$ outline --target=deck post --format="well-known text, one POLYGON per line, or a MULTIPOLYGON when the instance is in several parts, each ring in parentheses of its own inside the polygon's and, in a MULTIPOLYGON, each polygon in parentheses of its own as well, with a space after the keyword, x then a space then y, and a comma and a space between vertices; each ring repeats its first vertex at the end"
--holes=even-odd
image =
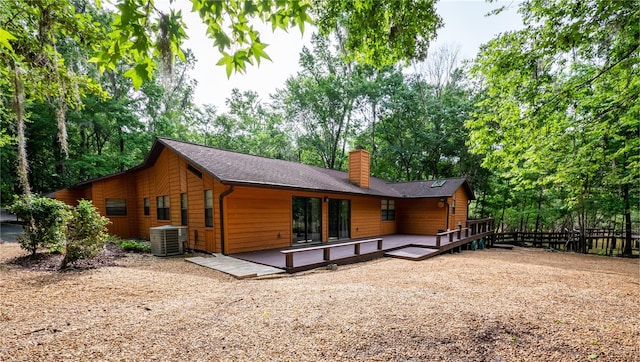
POLYGON ((288 269, 293 268, 293 253, 289 253, 285 255, 286 261, 286 268, 288 269))
POLYGON ((440 248, 441 244, 441 237, 440 235, 436 235, 436 245, 438 249, 440 248))
POLYGON ((360 255, 360 245, 362 244, 358 243, 356 244, 354 244, 354 254, 356 255, 360 255))
POLYGON ((450 232, 449 235, 449 243, 452 243, 453 241, 453 232, 450 232))
POLYGON ((329 261, 330 259, 330 248, 326 248, 324 249, 323 250, 323 256, 325 261, 329 261))
POLYGON ((382 243, 383 239, 378 239, 377 242, 377 250, 382 250, 382 243))
POLYGON ((460 221, 458 224, 457 237, 457 239, 460 240, 461 238, 462 225, 460 221))

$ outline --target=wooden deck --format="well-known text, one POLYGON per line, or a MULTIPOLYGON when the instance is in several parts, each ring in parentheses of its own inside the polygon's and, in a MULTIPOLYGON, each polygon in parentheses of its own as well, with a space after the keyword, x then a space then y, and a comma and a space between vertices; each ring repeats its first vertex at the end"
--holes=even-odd
POLYGON ((400 234, 379 236, 383 239, 380 251, 376 242, 370 242, 362 243, 359 247, 359 253, 354 252, 353 242, 359 239, 318 244, 315 245, 330 247, 330 260, 325 260, 326 255, 321 248, 311 248, 312 250, 296 252, 291 266, 287 267, 285 253, 281 252, 297 248, 291 247, 241 253, 230 255, 236 258, 261 264, 283 269, 290 273, 313 269, 331 264, 343 265, 388 256, 414 260, 423 260, 446 252, 460 250, 475 240, 493 235, 492 228, 479 229, 471 227, 468 232, 464 230, 451 236, 447 233, 443 233, 439 237, 435 235, 404 235, 400 234))

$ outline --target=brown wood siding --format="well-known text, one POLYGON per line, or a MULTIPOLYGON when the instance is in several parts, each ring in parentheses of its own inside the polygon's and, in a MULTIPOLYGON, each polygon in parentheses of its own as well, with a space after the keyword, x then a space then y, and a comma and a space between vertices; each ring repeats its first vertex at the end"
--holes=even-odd
POLYGON ((56 199, 65 203, 72 206, 76 206, 79 200, 85 199, 87 200, 91 200, 91 189, 92 188, 88 187, 83 189, 65 189, 56 191, 55 195, 55 199, 56 199))
POLYGON ((465 191, 459 188, 450 199, 449 203, 451 204, 454 199, 456 200, 456 207, 455 214, 452 213, 450 216, 450 228, 454 229, 458 227, 458 223, 464 227, 465 227, 467 219, 467 211, 468 197, 465 191))
MULTIPOLYGON (((207 228, 206 232, 208 245, 216 252, 222 252, 221 224, 220 205, 220 195, 230 189, 230 187, 222 184, 210 176, 206 175, 204 177, 207 187, 211 186, 213 190, 213 210, 214 228, 207 228)), ((226 199, 223 199, 223 202, 226 208, 226 199)))
POLYGON ((181 169, 181 173, 185 174, 187 194, 188 220, 189 247, 200 250, 215 252, 206 246, 207 237, 205 231, 204 204, 204 187, 203 180, 191 172, 186 170, 186 162, 181 169))
MULTIPOLYGON (((245 187, 235 187, 234 191, 224 199, 225 221, 225 253, 234 253, 265 249, 286 247, 292 245, 292 214, 292 197, 296 196, 305 197, 317 197, 322 199, 322 239, 324 243, 328 240, 328 203, 324 202, 325 197, 351 200, 351 238, 367 237, 380 235, 382 228, 380 209, 380 199, 373 197, 363 197, 285 190, 245 187)), ((215 192, 217 198, 219 193, 215 192)))
POLYGON ((360 238, 380 235, 382 229, 381 212, 380 204, 381 205, 380 198, 368 197, 351 197, 351 238, 360 238))
POLYGON ((370 154, 365 150, 361 149, 349 152, 349 164, 348 177, 350 182, 363 188, 369 188, 370 174, 370 154))
POLYGON ((389 235, 396 234, 397 232, 397 228, 396 221, 382 221, 382 230, 381 235, 389 235))
POLYGON ((137 235, 138 238, 149 240, 149 230, 152 225, 151 222, 156 219, 153 207, 155 201, 155 196, 151 191, 150 172, 149 168, 135 173, 133 176, 136 181, 136 203, 138 207, 136 215, 137 235), (149 215, 145 216, 144 213, 144 198, 149 198, 150 204, 149 211, 149 215))
POLYGON ((288 191, 263 189, 243 187, 236 187, 234 191, 225 198, 225 253, 236 253, 246 251, 284 247, 291 245, 291 199, 292 193, 288 191))
POLYGON ((100 213, 110 219, 111 223, 107 227, 111 234, 124 238, 137 237, 134 224, 134 219, 137 209, 135 201, 135 193, 136 195, 135 184, 129 174, 122 174, 113 177, 93 182, 92 185, 92 199, 93 203, 100 213), (127 207, 127 216, 107 216, 105 199, 112 198, 125 199, 127 207))
POLYGON ((398 232, 404 234, 431 235, 436 234, 439 229, 446 229, 446 214, 447 210, 446 205, 440 208, 437 199, 404 199, 396 201, 396 216, 398 232))

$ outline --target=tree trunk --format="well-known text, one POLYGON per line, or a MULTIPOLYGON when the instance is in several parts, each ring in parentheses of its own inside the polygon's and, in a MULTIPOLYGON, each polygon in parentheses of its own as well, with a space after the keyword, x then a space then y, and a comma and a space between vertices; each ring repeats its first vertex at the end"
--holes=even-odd
POLYGON ((625 237, 625 240, 623 254, 625 256, 632 256, 632 226, 630 209, 629 192, 629 184, 624 184, 623 186, 624 208, 625 206, 624 213, 625 237))

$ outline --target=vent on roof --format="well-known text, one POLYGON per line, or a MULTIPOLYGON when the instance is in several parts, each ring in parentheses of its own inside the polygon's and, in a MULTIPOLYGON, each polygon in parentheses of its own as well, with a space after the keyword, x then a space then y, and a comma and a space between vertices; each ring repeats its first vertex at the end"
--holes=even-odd
POLYGON ((446 180, 437 180, 430 186, 433 188, 439 187, 443 186, 446 182, 446 180))

